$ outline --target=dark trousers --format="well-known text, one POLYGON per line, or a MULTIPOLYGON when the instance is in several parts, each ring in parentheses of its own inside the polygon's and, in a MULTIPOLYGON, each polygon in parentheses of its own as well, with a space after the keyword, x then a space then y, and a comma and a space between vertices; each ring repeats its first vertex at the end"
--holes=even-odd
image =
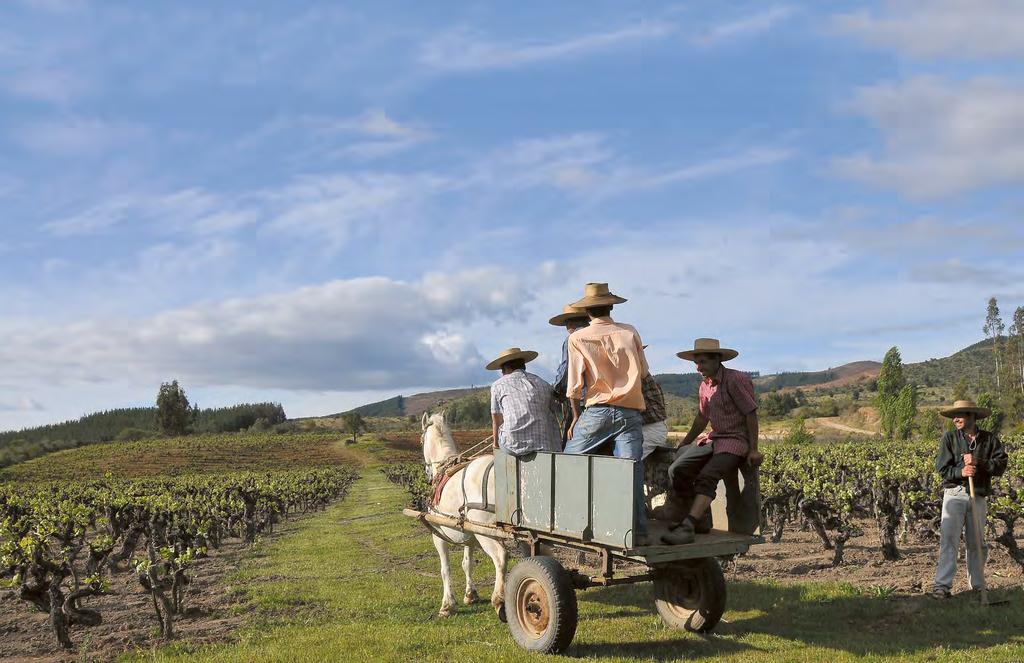
POLYGON ((699 445, 692 443, 682 447, 668 470, 669 478, 676 493, 683 498, 693 498, 697 493, 714 499, 719 481, 732 476, 744 461, 743 457, 729 453, 714 453, 712 444, 699 445))

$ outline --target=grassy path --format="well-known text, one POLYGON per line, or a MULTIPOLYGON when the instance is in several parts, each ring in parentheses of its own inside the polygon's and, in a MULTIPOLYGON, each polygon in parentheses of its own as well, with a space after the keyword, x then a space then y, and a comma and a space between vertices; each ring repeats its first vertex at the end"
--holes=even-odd
MULTIPOLYGON (((208 647, 174 645, 143 657, 148 660, 237 661, 504 661, 535 660, 514 646, 505 626, 497 621, 488 603, 461 607, 458 616, 443 620, 435 618, 441 594, 437 557, 426 533, 399 512, 406 496, 372 468, 367 468, 346 501, 299 523, 291 533, 254 549, 236 579, 251 600, 254 621, 240 633, 238 642, 208 647)), ((1011 597, 1011 605, 981 610, 960 599, 937 605, 922 598, 889 598, 862 594, 849 585, 788 585, 730 582, 729 610, 717 636, 705 638, 663 628, 653 609, 647 585, 580 592, 580 624, 570 656, 613 661, 686 660, 745 661, 957 660, 984 661, 1024 660, 1024 598, 1019 590, 992 598, 1011 597)), ((489 560, 479 552, 476 576, 485 602, 493 580, 489 560)), ((453 558, 455 577, 461 587, 461 570, 453 558)))

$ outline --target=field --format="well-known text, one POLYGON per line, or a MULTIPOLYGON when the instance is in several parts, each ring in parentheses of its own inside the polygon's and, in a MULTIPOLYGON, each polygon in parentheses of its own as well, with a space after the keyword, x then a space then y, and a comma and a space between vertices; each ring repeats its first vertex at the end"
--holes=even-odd
MULTIPOLYGON (((409 496, 377 471, 385 462, 420 462, 418 432, 365 436, 351 446, 336 432, 274 435, 227 435, 90 446, 10 467, 3 476, 17 484, 37 482, 41 478, 82 479, 92 476, 155 476, 163 472, 182 474, 319 466, 356 467, 361 475, 344 500, 319 511, 281 523, 248 546, 234 540, 195 567, 198 579, 172 643, 161 639, 146 605, 150 595, 128 579, 112 587, 118 595, 104 598, 110 618, 103 626, 71 630, 79 648, 72 655, 59 652, 44 626, 45 617, 6 590, 0 592, 0 657, 51 660, 105 660, 119 656, 134 660, 294 661, 345 660, 527 660, 486 603, 464 607, 451 619, 436 618, 441 593, 437 557, 426 533, 399 512, 409 496)), ((1024 660, 1024 604, 1020 568, 996 545, 989 568, 992 599, 1009 599, 1009 605, 980 609, 965 595, 940 605, 919 595, 934 569, 935 544, 912 536, 902 547, 903 560, 881 561, 873 522, 858 521, 865 533, 848 541, 844 561, 836 568, 813 532, 788 529, 780 543, 759 545, 727 568, 729 607, 716 635, 705 638, 664 628, 657 617, 647 585, 594 589, 580 593, 580 626, 568 656, 620 661, 683 660, 765 661, 870 660, 1024 660)), ((493 574, 479 553, 475 576, 486 596, 493 574)), ((457 436, 464 447, 483 438, 487 432, 471 431, 457 436)))

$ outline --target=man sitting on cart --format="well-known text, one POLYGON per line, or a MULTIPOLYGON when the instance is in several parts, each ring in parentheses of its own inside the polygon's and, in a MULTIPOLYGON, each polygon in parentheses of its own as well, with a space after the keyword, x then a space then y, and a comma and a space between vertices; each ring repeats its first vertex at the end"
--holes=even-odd
POLYGON ((680 446, 680 451, 668 471, 674 489, 664 508, 665 518, 674 520, 686 514, 662 539, 665 543, 676 544, 693 543, 696 533, 707 533, 711 528, 709 507, 714 498, 719 481, 734 474, 745 461, 757 466, 763 458, 757 447, 759 433, 756 401, 752 381, 746 373, 724 367, 721 363, 739 356, 737 351, 721 347, 717 339, 697 338, 693 349, 677 353, 680 358, 693 361, 703 380, 699 387, 699 410, 690 429, 680 446), (712 432, 698 438, 710 422, 712 432))
POLYGON ((492 384, 490 391, 493 445, 517 456, 539 451, 559 451, 561 447, 553 388, 542 378, 525 370, 526 364, 538 356, 537 352, 514 347, 505 350, 486 366, 487 370, 500 370, 503 375, 492 384))

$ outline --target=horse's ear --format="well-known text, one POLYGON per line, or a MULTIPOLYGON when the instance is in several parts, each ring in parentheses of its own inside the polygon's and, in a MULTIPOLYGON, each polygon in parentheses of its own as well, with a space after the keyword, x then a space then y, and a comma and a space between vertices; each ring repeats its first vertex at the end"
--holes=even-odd
POLYGON ((428 424, 428 415, 426 411, 424 411, 422 415, 421 422, 421 426, 423 431, 427 430, 428 424))

